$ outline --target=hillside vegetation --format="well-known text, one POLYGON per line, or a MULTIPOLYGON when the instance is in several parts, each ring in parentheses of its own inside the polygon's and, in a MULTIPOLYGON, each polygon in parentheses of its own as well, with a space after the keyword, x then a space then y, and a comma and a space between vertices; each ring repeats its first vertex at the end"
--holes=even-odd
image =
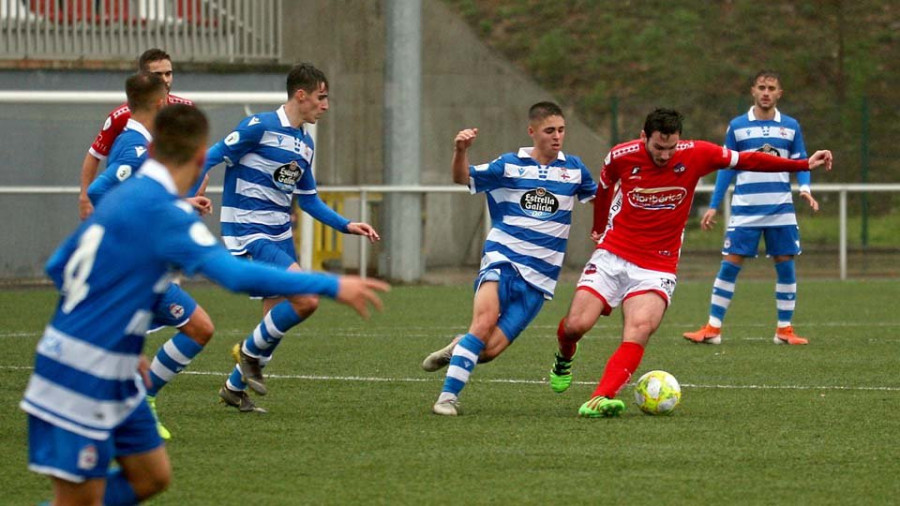
MULTIPOLYGON (((900 69, 900 3, 862 0, 760 2, 747 0, 662 2, 656 1, 443 0, 466 19, 483 40, 537 80, 567 107, 614 142, 635 138, 647 112, 657 106, 674 107, 687 115, 685 136, 721 142, 728 120, 750 107, 749 80, 761 68, 773 69, 781 74, 785 93, 778 107, 801 122, 809 151, 826 147, 836 152, 836 170, 829 175, 816 174, 814 182, 895 182, 900 180, 900 164, 890 151, 900 132, 898 124, 900 69)), ((886 213, 900 199, 879 197, 874 209, 886 213)))

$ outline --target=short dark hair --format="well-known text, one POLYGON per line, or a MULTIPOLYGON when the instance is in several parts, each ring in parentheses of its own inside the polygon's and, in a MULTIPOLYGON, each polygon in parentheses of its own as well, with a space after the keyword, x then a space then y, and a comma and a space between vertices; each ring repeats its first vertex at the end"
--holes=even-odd
POLYGON ((208 140, 209 130, 209 124, 206 115, 198 108, 184 104, 173 104, 162 108, 156 117, 154 125, 154 157, 162 163, 182 164, 188 162, 197 153, 198 149, 205 148, 208 140))
POLYGON ((138 60, 138 69, 142 71, 147 71, 150 63, 158 61, 167 60, 171 61, 170 55, 161 49, 155 48, 151 48, 142 53, 138 60))
POLYGON ((780 77, 778 73, 772 70, 767 69, 763 69, 758 72, 753 78, 751 82, 751 87, 755 86, 756 82, 761 78, 767 78, 775 79, 781 86, 781 81, 780 77))
POLYGON ((301 89, 311 93, 317 90, 322 83, 328 89, 328 82, 324 73, 313 65, 309 63, 301 63, 293 67, 287 75, 286 86, 289 100, 297 91, 301 89))
POLYGON ((131 76, 126 80, 125 89, 129 108, 132 112, 152 110, 154 105, 155 100, 165 96, 167 92, 166 84, 162 77, 146 71, 142 71, 131 76))
POLYGON ((658 132, 663 135, 671 135, 676 133, 680 134, 682 131, 684 116, 675 109, 657 108, 647 116, 643 127, 643 131, 648 138, 651 137, 653 132, 658 132))
POLYGON ((544 102, 539 102, 531 106, 529 110, 529 122, 542 121, 547 118, 553 116, 565 117, 560 106, 553 102, 543 101, 544 102))

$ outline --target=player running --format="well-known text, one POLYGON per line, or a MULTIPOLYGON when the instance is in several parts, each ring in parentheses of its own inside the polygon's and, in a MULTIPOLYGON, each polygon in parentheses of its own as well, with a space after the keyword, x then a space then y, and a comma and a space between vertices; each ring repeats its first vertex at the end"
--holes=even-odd
MULTIPOLYGON (((171 438, 171 432, 159 421, 156 406, 156 398, 160 390, 188 365, 212 338, 214 327, 210 317, 200 305, 174 281, 154 305, 151 332, 166 326, 176 327, 179 331, 159 349, 154 358, 149 375, 153 383, 147 390, 148 403, 157 421, 157 427, 162 438, 167 440, 171 438)), ((123 181, 133 176, 149 157, 149 147, 157 113, 166 103, 167 89, 163 78, 148 72, 141 72, 126 79, 126 92, 130 116, 124 129, 114 142, 107 163, 107 168, 89 187, 87 192, 94 207, 108 192, 123 181)), ((211 213, 211 201, 203 195, 186 199, 201 215, 211 213)))
POLYGON ((468 150, 478 135, 478 129, 464 129, 456 135, 451 174, 455 183, 468 185, 470 192, 486 192, 492 225, 484 245, 481 267, 476 279, 472 321, 467 333, 452 340, 448 346, 429 355, 421 366, 427 371, 436 371, 449 364, 443 388, 431 410, 437 415, 458 416, 458 398, 476 364, 490 361, 501 354, 535 318, 546 299, 552 298, 563 262, 575 201, 586 202, 591 201, 597 188, 588 169, 579 158, 561 151, 565 134, 565 118, 559 106, 550 102, 540 102, 530 107, 528 132, 534 146, 520 148, 518 152, 505 154, 488 164, 469 166, 468 150))
MULTIPOLYGON (((295 197, 301 209, 317 220, 341 232, 363 236, 374 242, 381 238, 368 223, 352 222, 331 209, 319 198, 311 168, 314 152, 313 140, 304 125, 314 124, 328 109, 328 82, 324 74, 311 64, 304 63, 293 67, 288 74, 286 84, 288 100, 279 110, 251 116, 245 119, 228 135, 209 149, 204 173, 224 161, 226 167, 221 215, 223 243, 234 254, 289 270, 299 270, 293 239, 291 207, 295 197)), ((219 394, 225 403, 242 411, 258 410, 246 394, 247 387, 262 396, 268 392, 262 372, 285 333, 309 317, 318 308, 318 297, 306 296, 287 299, 277 297, 263 299, 263 319, 243 342, 235 345, 232 352, 237 363, 219 394)))
POLYGON ((672 109, 657 109, 647 116, 640 139, 615 146, 606 157, 599 181, 592 234, 599 244, 584 269, 568 312, 560 322, 557 333, 559 346, 550 375, 550 386, 556 392, 564 392, 572 382, 572 361, 576 353, 578 342, 593 326, 600 316, 609 315, 613 308, 622 305, 624 324, 621 344, 609 359, 592 398, 579 407, 579 415, 585 417, 618 416, 625 408, 625 403, 615 397, 639 365, 650 337, 660 324, 676 287, 676 273, 684 231, 696 187, 701 177, 722 167, 761 172, 794 172, 810 170, 823 165, 830 171, 832 163, 831 151, 818 151, 808 160, 791 160, 757 152, 739 152, 704 141, 681 140, 683 116, 672 109))
MULTIPOLYGON (((87 192, 97 173, 100 161, 107 158, 118 135, 124 131, 131 115, 131 111, 127 103, 121 105, 109 113, 100 131, 86 154, 82 164, 80 181, 81 189, 79 197, 79 215, 82 220, 87 218, 93 211, 93 205, 87 192)), ((193 101, 170 94, 173 77, 173 70, 171 58, 166 52, 160 49, 154 48, 142 53, 138 61, 138 70, 155 74, 161 77, 165 83, 167 104, 182 104, 193 105, 193 101)))
POLYGON ((146 362, 141 355, 154 303, 166 288, 175 268, 189 274, 200 273, 231 290, 271 294, 318 294, 336 298, 366 317, 369 303, 380 309, 381 303, 374 290, 385 291, 388 285, 380 281, 320 274, 294 273, 239 261, 223 249, 188 204, 178 197, 194 184, 203 166, 209 127, 205 115, 193 106, 175 105, 163 109, 157 117, 151 157, 136 175, 109 192, 90 217, 54 252, 46 270, 61 292, 57 307, 37 346, 34 369, 19 407, 28 413, 29 469, 51 477, 55 504, 135 504, 165 489, 171 480, 171 464, 145 399, 144 384, 137 371, 146 372, 146 362))

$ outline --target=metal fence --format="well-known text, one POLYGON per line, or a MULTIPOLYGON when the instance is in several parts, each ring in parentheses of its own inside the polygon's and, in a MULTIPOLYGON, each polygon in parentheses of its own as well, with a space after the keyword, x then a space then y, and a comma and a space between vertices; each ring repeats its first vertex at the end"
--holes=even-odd
POLYGON ((143 50, 152 47, 164 47, 181 61, 222 62, 278 61, 282 53, 282 0, 0 0, 0 59, 66 60, 130 60, 143 50))

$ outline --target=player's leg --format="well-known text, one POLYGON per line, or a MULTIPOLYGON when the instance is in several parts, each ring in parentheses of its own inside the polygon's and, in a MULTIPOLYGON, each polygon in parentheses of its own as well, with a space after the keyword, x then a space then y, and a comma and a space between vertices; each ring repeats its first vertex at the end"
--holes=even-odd
MULTIPOLYGON (((561 393, 568 389, 572 381, 572 364, 580 340, 594 325, 599 318, 610 314, 612 307, 609 299, 616 293, 615 277, 606 263, 617 261, 606 250, 595 250, 587 263, 577 284, 576 291, 566 316, 559 323, 557 330, 558 348, 554 357, 554 362, 549 375, 550 386, 554 392, 561 393)), ((621 299, 616 299, 611 302, 616 305, 621 299)))
POLYGON ((55 506, 79 506, 90 505, 103 506, 103 500, 105 485, 105 479, 94 479, 76 483, 55 477, 51 477, 54 499, 52 504, 55 506))
POLYGON ((773 258, 776 275, 775 297, 777 316, 777 325, 773 342, 780 344, 803 345, 808 344, 808 340, 795 334, 792 324, 792 320, 796 306, 797 284, 794 256, 800 254, 799 233, 797 226, 767 228, 765 235, 767 254, 773 258))
POLYGON ((696 331, 683 333, 683 337, 696 343, 715 344, 721 344, 721 329, 727 312, 734 295, 737 280, 745 258, 756 256, 761 230, 757 228, 736 228, 727 231, 722 251, 723 259, 713 285, 708 319, 707 323, 696 331))
MULTIPOLYGON (((232 349, 232 354, 236 364, 219 395, 226 404, 236 407, 242 411, 260 411, 246 398, 241 394, 248 387, 260 395, 266 395, 267 389, 262 370, 271 359, 272 355, 287 331, 300 323, 318 308, 318 297, 306 296, 287 299, 281 298, 263 298, 263 318, 243 342, 236 344, 232 349)), ((272 242, 258 239, 246 247, 252 259, 289 270, 297 271, 301 270, 297 263, 292 241, 272 242)))
POLYGON ((161 492, 167 488, 171 480, 171 466, 166 449, 155 430, 155 421, 146 403, 142 403, 114 432, 111 437, 115 445, 119 467, 107 474, 104 505, 124 505, 135 504, 161 492))
POLYGON ((458 412, 458 396, 468 381, 470 375, 476 365, 488 339, 494 331, 500 314, 500 296, 499 291, 500 279, 485 279, 482 275, 482 280, 479 285, 474 298, 472 320, 467 333, 461 337, 452 350, 448 368, 442 390, 432 409, 435 414, 450 416, 456 416, 458 412))
POLYGON ((579 410, 579 415, 586 417, 606 417, 619 415, 625 408, 624 402, 615 398, 639 366, 649 339, 659 326, 665 313, 667 302, 658 292, 645 292, 626 298, 622 305, 624 324, 622 341, 605 366, 603 374, 590 400, 583 404, 579 410))
MULTIPOLYGON (((151 364, 150 372, 151 386, 147 389, 148 402, 154 415, 158 417, 156 406, 156 397, 161 389, 174 379, 178 374, 186 368, 212 338, 214 331, 214 326, 211 319, 204 309, 195 302, 192 297, 177 284, 172 283, 154 307, 154 324, 161 324, 178 328, 178 332, 158 349, 151 364)), ((169 439, 171 434, 166 427, 158 422, 158 429, 163 439, 169 439)))

